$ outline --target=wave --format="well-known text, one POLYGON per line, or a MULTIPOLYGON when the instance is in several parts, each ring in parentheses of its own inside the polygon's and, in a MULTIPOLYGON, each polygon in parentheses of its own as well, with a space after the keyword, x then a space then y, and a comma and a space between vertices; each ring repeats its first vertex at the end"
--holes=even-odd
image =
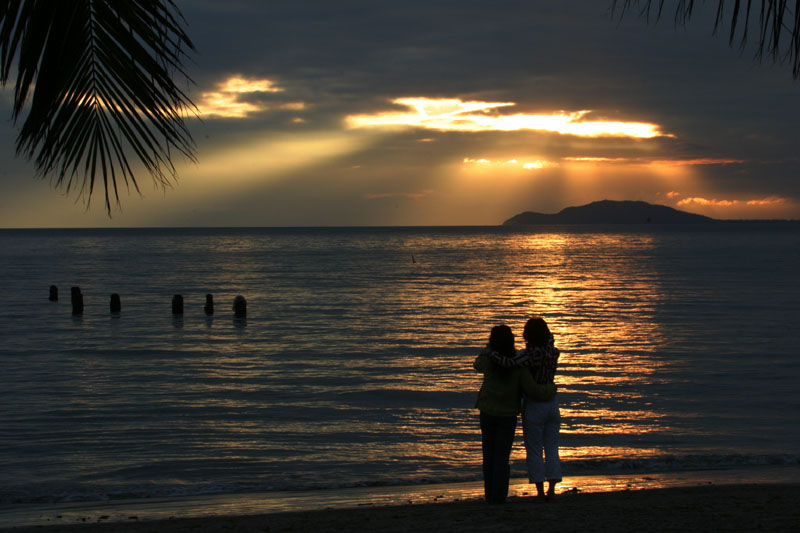
POLYGON ((656 457, 636 458, 590 459, 567 461, 562 462, 563 469, 573 475, 622 474, 636 472, 649 473, 740 468, 770 466, 800 466, 800 455, 790 454, 767 454, 759 455, 737 454, 690 454, 686 455, 663 455, 656 457))
MULTIPOLYGON (((471 473, 420 477, 414 478, 410 477, 391 480, 340 482, 321 481, 313 482, 285 482, 270 480, 258 483, 141 483, 105 485, 76 483, 28 486, 6 486, 0 493, 0 506, 12 506, 26 504, 47 504, 173 498, 214 495, 350 489, 374 487, 415 486, 473 482, 481 481, 480 475, 471 473)), ((723 455, 672 455, 653 458, 571 460, 562 462, 564 475, 570 477, 633 474, 666 474, 687 472, 758 468, 763 467, 800 467, 800 455, 786 454, 747 455, 742 454, 723 455)), ((512 466, 512 477, 526 477, 523 461, 517 461, 512 466)))

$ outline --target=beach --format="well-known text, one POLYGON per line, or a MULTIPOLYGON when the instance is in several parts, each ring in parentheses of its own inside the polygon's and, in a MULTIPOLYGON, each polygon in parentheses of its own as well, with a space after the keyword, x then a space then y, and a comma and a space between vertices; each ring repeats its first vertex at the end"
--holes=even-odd
POLYGON ((676 531, 680 530, 705 531, 751 531, 756 530, 787 531, 800 529, 800 483, 754 484, 716 485, 591 493, 569 492, 560 494, 552 501, 541 501, 530 495, 513 498, 505 505, 489 506, 477 499, 450 502, 315 510, 264 514, 204 516, 146 521, 130 518, 126 521, 68 524, 3 529, 4 531, 53 533, 85 531, 102 533, 195 532, 333 531, 435 531, 439 532, 502 531, 676 531))

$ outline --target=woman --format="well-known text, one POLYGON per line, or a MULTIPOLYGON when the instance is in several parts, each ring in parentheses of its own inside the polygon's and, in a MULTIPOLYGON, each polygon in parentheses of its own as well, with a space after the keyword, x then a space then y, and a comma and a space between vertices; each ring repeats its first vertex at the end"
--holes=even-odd
POLYGON ((537 388, 529 371, 520 367, 505 368, 493 362, 490 358, 493 353, 512 360, 516 355, 513 333, 507 325, 499 325, 492 328, 488 346, 479 354, 474 363, 474 368, 485 375, 475 407, 480 410, 480 422, 482 441, 484 485, 486 501, 491 504, 505 503, 508 491, 510 470, 509 459, 514 437, 523 392, 534 395, 537 388))
POLYGON ((492 361, 501 366, 511 368, 527 367, 532 378, 540 386, 553 386, 553 393, 551 397, 526 395, 523 402, 523 432, 526 450, 526 461, 529 477, 529 482, 536 485, 538 497, 550 499, 554 497, 556 484, 562 480, 558 443, 561 418, 557 397, 555 391, 554 379, 559 355, 559 351, 554 345, 553 337, 545 321, 540 317, 533 317, 527 321, 523 333, 526 344, 525 350, 521 350, 515 358, 510 358, 497 351, 490 356, 492 361), (548 481, 548 488, 545 494, 544 481, 548 481))

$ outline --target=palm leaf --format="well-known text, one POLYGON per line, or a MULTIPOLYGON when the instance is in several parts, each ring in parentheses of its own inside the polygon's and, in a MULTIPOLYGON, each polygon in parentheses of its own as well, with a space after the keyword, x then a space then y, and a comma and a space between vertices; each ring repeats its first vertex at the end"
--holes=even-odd
POLYGON ((127 154, 135 156, 148 171, 158 186, 166 187, 178 177, 171 157, 174 150, 195 161, 195 145, 183 118, 197 111, 189 98, 172 80, 176 75, 191 83, 182 66, 185 50, 195 48, 181 26, 182 16, 171 0, 8 0, 0 5, 0 81, 6 85, 16 63, 15 101, 12 115, 16 123, 25 114, 17 139, 17 153, 35 161, 38 173, 52 177, 55 185, 69 192, 76 190, 90 202, 98 177, 103 181, 105 208, 111 214, 112 204, 119 205, 121 188, 140 190, 127 154))
MULTIPOLYGON (((748 40, 751 21, 751 13, 758 11, 758 28, 759 32, 756 56, 760 60, 765 53, 772 56, 773 61, 791 63, 794 79, 800 78, 800 0, 761 0, 760 8, 756 8, 754 0, 737 0, 731 1, 717 0, 716 20, 714 28, 715 32, 725 25, 729 26, 729 42, 732 44, 738 40, 740 47, 744 47, 748 40)), ((612 0, 612 11, 619 12, 623 17, 627 10, 638 8, 640 16, 648 16, 657 7, 657 17, 659 19, 667 0, 612 0)), ((691 18, 695 0, 674 0, 676 24, 683 25, 691 18)))

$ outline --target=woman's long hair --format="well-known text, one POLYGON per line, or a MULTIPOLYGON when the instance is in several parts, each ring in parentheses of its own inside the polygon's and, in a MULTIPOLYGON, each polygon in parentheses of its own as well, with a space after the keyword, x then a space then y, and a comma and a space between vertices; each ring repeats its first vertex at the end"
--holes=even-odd
POLYGON ((549 328, 543 318, 537 316, 529 319, 524 326, 523 336, 528 346, 546 346, 549 342, 551 335, 549 328))
MULTIPOLYGON (((506 324, 502 324, 493 327, 490 333, 489 344, 489 348, 504 356, 513 358, 516 354, 514 336, 510 328, 506 324)), ((508 377, 511 373, 511 369, 502 366, 496 363, 492 362, 492 366, 499 375, 503 377, 508 377)))
POLYGON ((501 324, 493 327, 490 333, 489 343, 489 347, 493 350, 504 356, 513 357, 516 355, 515 348, 515 341, 514 336, 510 328, 506 324, 501 324))

